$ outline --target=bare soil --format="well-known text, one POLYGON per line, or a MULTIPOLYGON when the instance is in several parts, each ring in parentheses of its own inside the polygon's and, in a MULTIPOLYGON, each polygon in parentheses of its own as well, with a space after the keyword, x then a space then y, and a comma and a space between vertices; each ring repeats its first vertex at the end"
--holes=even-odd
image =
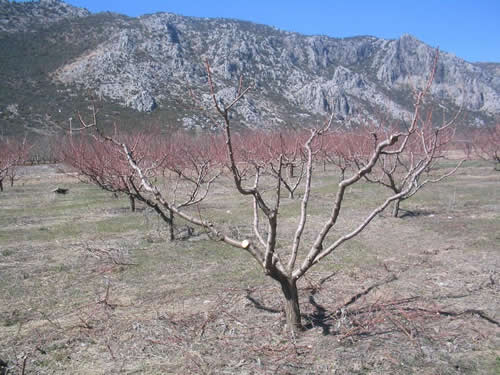
MULTIPOLYGON (((56 166, 26 167, 16 185, 0 193, 0 373, 19 374, 196 374, 500 374, 500 292, 500 174, 487 165, 471 161, 454 176, 439 185, 433 185, 402 205, 402 218, 392 218, 389 211, 375 220, 365 232, 335 253, 299 282, 302 313, 306 331, 292 338, 284 330, 279 286, 264 276, 256 263, 245 253, 214 241, 196 230, 192 236, 184 223, 178 222, 178 241, 169 242, 166 226, 149 210, 139 205, 136 213, 129 212, 126 197, 113 198, 111 194, 64 174, 56 166), (69 188, 68 195, 54 194, 56 187, 69 188)), ((246 204, 221 185, 203 211, 242 237, 250 236, 246 204)), ((376 186, 365 184, 357 186, 346 203, 343 225, 348 229, 380 193, 376 186)), ((334 174, 318 174, 309 222, 319 224, 336 187, 334 174)), ((283 198, 281 239, 285 246, 296 220, 297 202, 283 198)))

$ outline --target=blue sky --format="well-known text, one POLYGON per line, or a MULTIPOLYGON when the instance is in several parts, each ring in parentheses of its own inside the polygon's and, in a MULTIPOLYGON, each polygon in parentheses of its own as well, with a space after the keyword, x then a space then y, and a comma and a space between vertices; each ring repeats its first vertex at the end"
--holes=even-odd
POLYGON ((255 0, 251 1, 227 0, 178 0, 174 1, 164 0, 66 0, 72 5, 84 7, 93 12, 110 11, 134 16, 161 11, 171 12, 188 16, 236 18, 274 26, 286 30, 309 34, 320 34, 336 37, 367 35, 393 39, 405 33, 409 33, 426 43, 472 62, 479 61, 500 62, 500 0, 346 0, 301 0, 255 0))

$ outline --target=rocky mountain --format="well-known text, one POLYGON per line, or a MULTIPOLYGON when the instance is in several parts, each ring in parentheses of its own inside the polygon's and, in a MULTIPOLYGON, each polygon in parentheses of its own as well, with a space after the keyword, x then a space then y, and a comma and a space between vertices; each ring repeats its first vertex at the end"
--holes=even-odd
MULTIPOLYGON (((197 129, 214 126, 210 119, 210 99, 204 62, 209 60, 214 76, 219 100, 229 102, 236 91, 240 77, 253 88, 236 109, 235 121, 242 126, 270 128, 281 126, 300 127, 315 125, 333 111, 338 119, 357 122, 381 116, 402 120, 412 111, 413 88, 423 86, 432 68, 436 50, 410 35, 404 35, 395 41, 366 36, 339 39, 323 36, 307 36, 253 23, 235 20, 185 17, 169 13, 159 13, 132 18, 110 13, 93 14, 58 0, 19 3, 0 0, 0 117, 0 127, 3 133, 15 133, 27 129, 37 132, 50 132, 71 120, 77 110, 86 110, 91 96, 99 102, 105 122, 119 121, 127 126, 138 126, 147 123, 197 129)), ((471 63, 445 52, 441 52, 434 81, 431 104, 449 116, 462 107, 461 120, 465 125, 490 125, 500 113, 500 77, 498 63, 471 63)))
POLYGON ((41 0, 38 2, 26 2, 22 3, 10 2, 7 0, 0 0, 0 31, 11 32, 29 31, 36 27, 45 27, 53 23, 66 19, 73 19, 75 18, 89 16, 90 12, 86 9, 78 8, 57 0, 41 0))

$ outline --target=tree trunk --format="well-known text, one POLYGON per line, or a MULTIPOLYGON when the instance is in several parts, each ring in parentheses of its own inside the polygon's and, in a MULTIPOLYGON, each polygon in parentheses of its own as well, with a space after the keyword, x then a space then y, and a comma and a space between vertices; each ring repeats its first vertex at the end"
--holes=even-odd
POLYGON ((343 181, 345 177, 345 168, 341 168, 340 171, 340 181, 343 181))
POLYGON ((284 277, 279 280, 285 299, 284 302, 287 329, 291 332, 295 333, 304 329, 303 328, 301 321, 300 307, 298 297, 298 292, 296 282, 288 278, 284 277))
POLYGON ((288 177, 290 178, 294 178, 294 164, 292 163, 291 162, 288 166, 288 177))
POLYGON ((174 218, 173 213, 170 209, 169 214, 169 221, 167 222, 169 227, 169 232, 170 240, 173 241, 175 240, 174 227, 174 218))
POLYGON ((3 190, 3 179, 0 179, 0 192, 3 192, 4 188, 3 190))
POLYGON ((394 201, 392 213, 393 218, 394 217, 398 217, 400 202, 402 201, 398 199, 399 200, 394 201))
POLYGON ((130 204, 130 208, 132 212, 135 212, 135 198, 131 195, 129 196, 130 204))
POLYGON ((14 185, 14 181, 15 179, 12 175, 10 178, 10 186, 13 187, 14 185))

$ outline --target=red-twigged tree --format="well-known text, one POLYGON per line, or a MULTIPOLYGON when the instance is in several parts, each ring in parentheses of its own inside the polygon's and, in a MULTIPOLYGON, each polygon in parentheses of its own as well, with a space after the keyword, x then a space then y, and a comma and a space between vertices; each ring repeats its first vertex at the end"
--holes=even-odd
POLYGON ((500 171, 500 124, 498 124, 494 127, 490 128, 486 128, 475 130, 472 134, 472 152, 474 156, 487 161, 492 162, 496 171, 500 171))
MULTIPOLYGON (((247 173, 248 167, 250 167, 250 175, 255 168, 260 168, 262 176, 269 174, 280 179, 284 189, 287 191, 290 199, 294 199, 294 195, 305 175, 305 169, 306 159, 301 145, 306 141, 309 135, 303 131, 247 131, 247 132, 235 134, 232 140, 235 162, 247 173), (281 173, 276 169, 281 162, 282 168, 287 173, 281 173)), ((320 150, 316 147, 315 154, 320 150)))
POLYGON ((3 191, 4 187, 4 180, 7 178, 10 182, 10 186, 12 187, 17 177, 18 167, 23 164, 28 158, 30 147, 25 138, 21 141, 7 138, 0 140, 0 191, 3 191))
POLYGON ((337 129, 326 134, 323 137, 320 153, 320 157, 324 165, 329 164, 333 165, 340 171, 340 181, 344 180, 347 172, 353 171, 362 163, 358 162, 368 160, 376 143, 370 133, 366 128, 359 128, 354 130, 337 129))
MULTIPOLYGON (((203 151, 200 162, 198 156, 191 162, 191 157, 196 151, 186 146, 187 155, 178 154, 181 160, 169 158, 170 151, 165 156, 143 157, 138 145, 103 133, 99 127, 94 113, 93 119, 87 123, 80 117, 82 128, 94 132, 94 142, 106 145, 110 153, 119 155, 121 168, 128 168, 126 183, 130 186, 126 192, 155 208, 161 217, 166 221, 170 213, 206 230, 214 240, 221 241, 250 254, 262 269, 264 273, 280 284, 283 297, 287 326, 293 332, 301 330, 302 326, 297 283, 311 268, 333 253, 341 246, 358 235, 383 211, 393 202, 415 193, 422 184, 421 177, 432 163, 439 144, 435 141, 425 142, 426 157, 415 163, 410 163, 397 192, 392 191, 378 201, 372 201, 371 207, 352 229, 341 228, 340 219, 346 210, 343 204, 353 185, 361 182, 375 171, 382 158, 396 157, 403 154, 408 146, 422 134, 421 109, 424 99, 429 92, 433 77, 432 73, 427 83, 417 94, 415 100, 415 110, 407 128, 389 133, 372 141, 373 146, 369 151, 363 150, 364 160, 345 170, 333 199, 324 202, 323 223, 319 225, 308 220, 310 203, 313 198, 313 182, 317 172, 314 167, 323 139, 332 126, 332 117, 320 128, 311 129, 306 136, 291 136, 286 139, 280 138, 287 146, 273 148, 234 134, 231 125, 231 111, 251 88, 242 89, 241 81, 234 99, 225 106, 217 99, 215 86, 209 64, 206 64, 208 80, 214 107, 218 117, 218 125, 223 135, 223 143, 218 137, 212 146, 217 150, 207 155, 203 151), (200 208, 208 194, 215 179, 221 175, 222 169, 226 171, 236 192, 252 201, 253 218, 248 223, 254 234, 244 239, 236 237, 219 223, 211 221, 200 208), (281 217, 282 189, 286 178, 289 149, 297 151, 303 161, 303 176, 300 181, 301 199, 294 201, 299 207, 299 214, 292 235, 282 229, 281 217), (159 181, 157 171, 160 165, 169 164, 163 160, 171 160, 172 164, 167 168, 169 175, 159 181), (182 182, 186 185, 181 192, 177 185, 182 182), (179 199, 177 193, 182 193, 185 199, 179 199)), ((112 183, 124 184, 119 178, 112 183)), ((170 142, 171 147, 176 147, 175 142, 170 142)), ((436 129, 439 134, 444 129, 436 129)))
MULTIPOLYGON (((71 136, 63 142, 60 154, 60 158, 64 163, 73 167, 79 172, 79 176, 83 181, 92 183, 102 188, 115 194, 122 193, 129 196, 131 211, 135 211, 135 199, 134 194, 130 194, 133 190, 133 171, 130 171, 127 163, 115 149, 105 142, 94 142, 85 136, 71 136)), ((139 135, 135 136, 119 136, 115 134, 115 136, 137 147, 136 152, 140 155, 139 159, 146 157, 145 152, 151 148, 145 149, 146 142, 150 140, 139 135)))
MULTIPOLYGON (((396 199, 393 204, 392 216, 397 217, 400 209, 400 203, 416 194, 421 188, 430 183, 437 183, 455 173, 466 159, 459 160, 452 168, 443 168, 442 161, 447 158, 447 154, 455 133, 454 125, 456 117, 438 126, 432 125, 432 112, 428 112, 418 117, 418 128, 412 138, 403 138, 390 147, 381 155, 372 172, 363 176, 367 182, 379 184, 389 189, 395 194, 400 194, 408 184, 408 180, 412 178, 412 171, 420 166, 425 164, 425 168, 418 178, 413 180, 413 187, 405 194, 396 199)), ((337 163, 340 167, 360 169, 369 162, 370 155, 376 147, 379 139, 383 139, 398 131, 395 127, 384 128, 371 126, 342 134, 345 146, 337 154, 337 163)), ((342 169, 342 179, 344 174, 342 169)))
POLYGON ((84 128, 93 128, 95 133, 68 136, 61 149, 61 160, 76 170, 83 181, 92 183, 107 191, 128 196, 130 200, 131 211, 135 211, 135 202, 139 201, 150 207, 167 223, 171 241, 175 238, 174 218, 173 211, 158 200, 161 195, 179 210, 199 203, 205 198, 210 186, 219 173, 217 142, 216 137, 206 137, 195 142, 185 135, 177 134, 168 138, 163 136, 156 130, 131 134, 120 134, 115 131, 112 137, 105 135, 97 126, 97 111, 93 107, 92 120, 88 123, 80 116, 80 120, 84 128), (154 182, 159 195, 149 195, 150 191, 142 183, 142 178, 154 182), (118 147, 119 144, 127 145, 126 149, 118 147), (133 168, 130 163, 133 159, 133 168))

